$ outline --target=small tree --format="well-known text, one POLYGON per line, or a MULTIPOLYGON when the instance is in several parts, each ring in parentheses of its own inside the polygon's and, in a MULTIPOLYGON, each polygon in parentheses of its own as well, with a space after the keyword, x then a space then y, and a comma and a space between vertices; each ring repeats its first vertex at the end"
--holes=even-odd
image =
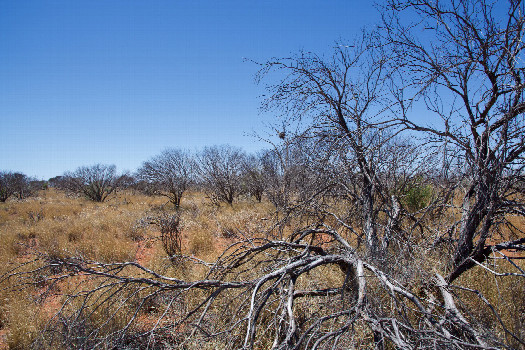
POLYGON ((178 208, 180 204, 183 194, 188 188, 192 180, 193 174, 194 163, 188 153, 184 151, 176 149, 167 149, 159 155, 154 157, 148 161, 144 162, 142 166, 138 171, 138 178, 144 181, 148 184, 148 188, 152 188, 154 192, 162 195, 168 197, 170 201, 178 208))
POLYGON ((13 174, 13 185, 15 193, 18 199, 23 199, 28 197, 32 195, 34 191, 34 187, 30 183, 35 180, 22 173, 17 172, 13 174))
POLYGON ((243 164, 244 180, 244 185, 247 192, 255 198, 257 202, 261 202, 265 191, 268 185, 268 182, 265 175, 263 161, 264 153, 257 153, 259 154, 247 156, 243 164))
POLYGON ((242 189, 242 168, 246 155, 241 149, 227 145, 220 146, 206 147, 199 156, 199 174, 207 192, 212 200, 217 203, 222 201, 231 205, 236 197, 238 197, 242 189))
POLYGON ((116 191, 121 181, 121 177, 116 174, 116 165, 109 165, 98 164, 91 166, 86 166, 80 167, 73 172, 66 172, 64 175, 64 188, 70 192, 84 195, 88 199, 98 202, 102 202, 106 200, 109 195, 116 191))
POLYGON ((5 202, 10 196, 15 196, 19 199, 24 199, 32 194, 35 186, 32 186, 33 179, 22 173, 16 172, 17 173, 2 171, 0 174, 0 202, 5 202))
POLYGON ((14 174, 10 172, 9 172, 4 171, 0 172, 0 202, 4 202, 11 196, 15 193, 14 186, 13 187, 14 174))

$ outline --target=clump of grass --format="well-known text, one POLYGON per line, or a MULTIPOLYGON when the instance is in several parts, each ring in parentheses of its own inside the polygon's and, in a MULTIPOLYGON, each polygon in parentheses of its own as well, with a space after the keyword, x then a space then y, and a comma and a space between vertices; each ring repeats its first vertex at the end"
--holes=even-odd
POLYGON ((214 243, 212 235, 205 231, 196 231, 190 236, 189 251, 191 255, 200 256, 206 256, 210 254, 214 249, 214 243))
POLYGON ((18 293, 11 293, 5 302, 2 310, 6 317, 7 341, 9 348, 16 349, 25 349, 29 348, 45 324, 46 320, 42 311, 42 306, 37 304, 25 293, 16 292, 18 293))
POLYGON ((143 225, 139 223, 137 223, 129 230, 125 233, 126 238, 127 238, 134 242, 139 242, 144 240, 146 236, 147 228, 143 225))
MULTIPOLYGON (((163 198, 149 197, 138 195, 126 195, 127 200, 125 205, 112 203, 93 203, 80 198, 69 198, 61 192, 50 189, 44 198, 32 198, 22 201, 11 201, 0 204, 0 276, 8 273, 13 267, 17 266, 31 258, 31 254, 37 251, 48 255, 49 258, 62 258, 70 256, 77 256, 104 262, 129 261, 135 259, 137 241, 133 236, 133 224, 154 205, 161 205, 163 198)), ((59 305, 52 306, 47 299, 41 304, 37 303, 36 298, 42 292, 36 280, 34 287, 27 287, 26 293, 8 293, 9 284, 4 279, 1 287, 5 290, 0 293, 0 326, 6 329, 9 347, 27 348, 44 326, 44 321, 51 316, 59 305)), ((107 316, 96 311, 91 316, 91 324, 99 324, 93 317, 102 320, 107 316)), ((57 283, 55 293, 65 293, 64 285, 57 283)), ((141 235, 147 235, 148 231, 142 231, 141 235)), ((46 274, 58 273, 46 270, 46 274)), ((121 327, 120 323, 112 329, 121 327)))
POLYGON ((40 249, 48 254, 62 252, 67 255, 79 255, 91 259, 99 259, 103 261, 121 261, 128 260, 133 256, 132 241, 125 236, 132 228, 126 217, 122 218, 115 212, 101 206, 83 211, 78 216, 57 220, 45 220, 33 228, 40 249))

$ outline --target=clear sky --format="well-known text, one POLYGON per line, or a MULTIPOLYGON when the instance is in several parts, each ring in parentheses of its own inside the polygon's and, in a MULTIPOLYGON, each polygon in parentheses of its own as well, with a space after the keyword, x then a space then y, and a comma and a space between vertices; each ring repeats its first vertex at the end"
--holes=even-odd
POLYGON ((134 171, 144 161, 168 147, 196 150, 208 145, 228 143, 252 152, 266 146, 250 134, 277 120, 273 116, 259 113, 260 95, 264 94, 264 86, 255 84, 254 77, 258 67, 242 58, 263 62, 273 57, 286 57, 301 49, 322 53, 331 51, 335 42, 353 38, 363 26, 375 24, 380 19, 370 0, 263 0, 110 1, 95 0, 83 1, 0 1, 0 170, 20 171, 43 180, 80 166, 98 163, 116 164, 118 169, 134 171))

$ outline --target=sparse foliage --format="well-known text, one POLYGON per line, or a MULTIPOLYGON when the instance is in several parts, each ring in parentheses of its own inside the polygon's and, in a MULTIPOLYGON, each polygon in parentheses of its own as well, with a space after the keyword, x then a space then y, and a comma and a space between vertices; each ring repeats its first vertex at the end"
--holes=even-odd
POLYGON ((10 196, 15 196, 19 199, 23 199, 31 195, 35 191, 35 187, 32 183, 34 180, 30 178, 26 175, 18 172, 10 172, 2 171, 0 174, 0 202, 5 202, 10 196))
POLYGON ((59 175, 49 179, 48 182, 49 186, 59 189, 65 189, 65 177, 61 175, 59 175))
POLYGON ((160 229, 161 237, 161 242, 164 250, 172 262, 176 263, 181 255, 182 253, 182 228, 180 214, 165 214, 152 217, 151 216, 141 219, 141 224, 150 224, 155 225, 160 229))
POLYGON ((245 157, 242 167, 243 167, 244 180, 243 183, 245 188, 247 192, 255 198, 257 202, 261 202, 264 194, 268 185, 268 181, 265 175, 263 163, 264 151, 257 154, 245 157))
POLYGON ((188 188, 193 178, 194 163, 188 153, 184 151, 176 149, 167 149, 159 155, 154 157, 150 160, 143 163, 142 167, 138 171, 138 177, 147 183, 154 192, 164 195, 178 208, 184 193, 188 188))
POLYGON ((393 226, 380 221, 380 211, 397 217, 389 217, 388 223, 395 224, 398 220, 399 210, 394 209, 398 202, 396 198, 389 195, 389 191, 381 175, 380 164, 389 142, 395 135, 395 130, 389 133, 383 131, 391 125, 392 116, 387 113, 387 107, 390 102, 386 93, 391 79, 387 70, 387 58, 375 43, 376 35, 368 34, 349 49, 339 45, 331 58, 325 59, 313 53, 304 53, 292 58, 271 60, 263 66, 260 73, 264 75, 273 71, 283 71, 285 78, 271 88, 272 93, 266 102, 267 108, 278 108, 288 116, 299 116, 311 125, 311 134, 321 143, 327 143, 330 151, 326 158, 332 157, 331 153, 336 154, 345 159, 346 169, 341 169, 345 175, 353 174, 352 184, 347 184, 348 194, 360 210, 360 222, 369 256, 379 257, 385 254, 393 232, 393 226))
POLYGON ((104 202, 108 196, 115 192, 120 185, 121 177, 117 174, 115 165, 109 165, 98 164, 91 166, 84 166, 79 168, 72 172, 67 172, 64 174, 63 185, 66 190, 77 194, 81 194, 91 200, 98 202, 104 202))
POLYGON ((205 147, 198 157, 199 174, 203 185, 205 189, 214 203, 225 202, 231 205, 234 201, 242 192, 242 181, 243 165, 245 161, 246 155, 241 149, 226 145, 221 146, 205 147))
POLYGON ((289 146, 289 141, 284 143, 279 147, 277 146, 273 149, 265 152, 262 158, 262 163, 267 184, 267 195, 269 200, 278 210, 285 211, 291 206, 294 189, 293 159, 290 154, 289 146))
POLYGON ((404 85, 398 87, 399 124, 407 129, 426 134, 430 142, 452 145, 460 158, 463 171, 460 178, 464 190, 460 218, 453 236, 457 241, 448 280, 453 281, 469 269, 484 261, 490 253, 486 246, 509 214, 524 215, 523 194, 516 190, 516 184, 523 178, 525 143, 523 129, 525 125, 524 78, 524 48, 523 37, 525 20, 522 1, 423 1, 389 1, 384 12, 386 41, 391 48, 399 72, 404 78, 404 85), (422 123, 411 119, 409 108, 422 103, 432 122, 422 123), (422 31, 435 38, 431 43, 420 36, 422 31))
POLYGON ((0 176, 0 202, 4 202, 15 193, 15 188, 13 184, 14 180, 14 174, 10 172, 1 171, 0 176))

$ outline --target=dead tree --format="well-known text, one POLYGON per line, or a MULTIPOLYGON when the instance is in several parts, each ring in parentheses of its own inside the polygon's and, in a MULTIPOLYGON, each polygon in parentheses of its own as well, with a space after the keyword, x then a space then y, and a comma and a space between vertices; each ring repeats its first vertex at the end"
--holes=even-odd
MULTIPOLYGON (((387 68, 388 58, 376 44, 375 34, 363 34, 363 38, 352 45, 338 45, 335 49, 332 57, 324 58, 313 53, 305 52, 289 59, 275 59, 263 64, 260 73, 262 78, 269 72, 281 72, 285 78, 269 88, 271 93, 265 104, 265 108, 282 110, 284 118, 299 118, 310 125, 311 132, 317 139, 319 143, 327 143, 334 149, 339 146, 346 159, 352 159, 353 166, 346 171, 355 173, 354 181, 357 191, 351 191, 354 202, 359 206, 361 220, 360 224, 369 256, 379 257, 384 255, 388 245, 387 232, 392 232, 391 227, 384 231, 385 225, 379 222, 379 215, 381 211, 395 215, 400 212, 392 209, 398 201, 388 195, 378 168, 378 156, 388 140, 396 135, 396 130, 384 132, 392 126, 388 106, 392 102, 388 97, 390 77, 387 68)), ((392 217, 390 221, 395 222, 398 218, 392 217)))
MULTIPOLYGON (((400 78, 397 93, 400 117, 398 121, 404 128, 426 134, 430 142, 452 145, 456 149, 463 171, 459 179, 464 189, 460 221, 449 231, 456 243, 447 281, 453 281, 466 271, 487 259, 489 241, 494 239, 494 233, 510 214, 524 216, 523 190, 517 185, 523 181, 525 138, 523 131, 525 125, 524 82, 525 77, 523 33, 525 20, 522 1, 424 1, 389 1, 384 10, 384 43, 390 45, 392 58, 400 78), (428 116, 427 123, 416 120, 410 112, 411 108, 416 111, 423 107, 428 116)), ((509 227, 515 238, 523 238, 523 232, 509 227)))

